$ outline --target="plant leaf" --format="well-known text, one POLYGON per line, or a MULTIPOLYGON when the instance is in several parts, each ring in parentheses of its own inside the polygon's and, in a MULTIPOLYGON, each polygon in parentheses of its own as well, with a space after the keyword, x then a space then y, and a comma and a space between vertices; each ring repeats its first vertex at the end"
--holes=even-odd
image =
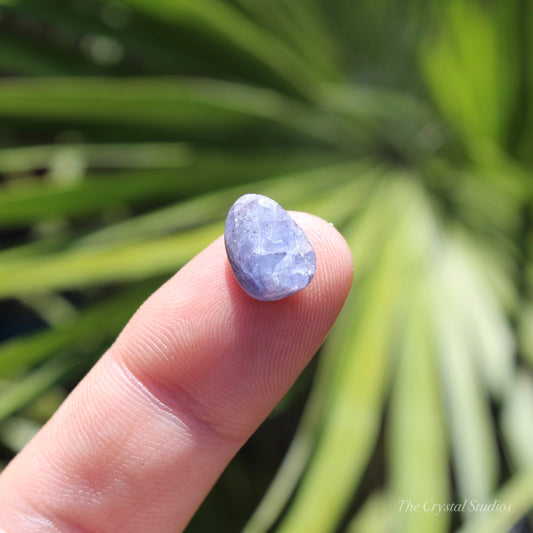
POLYGON ((93 352, 114 337, 146 296, 155 286, 154 281, 148 281, 123 291, 101 303, 97 304, 82 311, 61 325, 35 333, 29 336, 14 338, 0 345, 0 377, 4 378, 17 375, 31 367, 66 349, 76 353, 93 352))
POLYGON ((533 467, 533 451, 531 445, 533 441, 533 382, 530 376, 524 371, 519 371, 515 378, 512 386, 507 391, 502 408, 500 421, 506 445, 516 471, 525 471, 533 467))
POLYGON ((473 518, 464 526, 458 529, 456 533, 476 533, 480 531, 484 533, 499 533, 503 531, 510 531, 515 524, 527 513, 530 512, 533 506, 533 470, 525 470, 515 475, 501 487, 499 491, 495 493, 489 505, 493 504, 494 508, 486 512, 473 513, 473 518))
POLYGON ((374 492, 367 498, 358 512, 350 521, 344 533, 391 533, 396 530, 397 515, 397 511, 391 503, 390 498, 383 492, 374 492))
POLYGON ((432 292, 427 288, 431 278, 428 273, 415 271, 413 277, 417 275, 421 278, 406 304, 406 313, 401 353, 398 359, 398 369, 391 401, 389 453, 391 478, 398 523, 395 532, 431 531, 435 533, 448 531, 450 513, 427 511, 426 504, 441 504, 449 500, 447 441, 442 409, 442 402, 438 371, 438 363, 431 321, 431 302, 428 296, 432 292), (407 512, 404 507, 409 503, 423 507, 419 512, 407 512))
POLYGON ((437 277, 440 281, 433 296, 435 302, 440 359, 440 363, 453 446, 455 465, 459 494, 461 498, 474 499, 483 502, 489 498, 496 484, 499 463, 492 422, 483 388, 477 373, 471 347, 465 325, 461 317, 462 297, 467 289, 456 279, 456 274, 464 259, 460 249, 449 243, 444 249, 436 265, 437 277))
MULTIPOLYGON (((313 532, 327 533, 335 529, 370 457, 379 429, 381 415, 389 372, 391 338, 401 292, 397 280, 403 264, 395 260, 403 243, 400 232, 394 232, 387 240, 386 250, 382 250, 369 278, 359 289, 357 297, 352 293, 346 306, 351 318, 345 318, 346 327, 336 329, 342 340, 336 364, 329 381, 329 390, 324 400, 326 413, 315 450, 296 496, 278 530, 284 533, 313 532)), ((407 190, 399 186, 390 188, 388 197, 395 209, 387 210, 381 203, 382 212, 399 216, 397 202, 404 201, 407 190)))

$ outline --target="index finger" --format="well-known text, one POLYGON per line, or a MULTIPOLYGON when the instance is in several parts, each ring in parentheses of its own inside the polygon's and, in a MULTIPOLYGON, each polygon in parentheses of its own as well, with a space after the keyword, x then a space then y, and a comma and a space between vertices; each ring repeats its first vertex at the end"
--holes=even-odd
POLYGON ((114 344, 68 398, 51 420, 0 476, 0 526, 9 531, 84 531, 173 532, 183 529, 228 462, 278 402, 319 347, 343 305, 352 281, 352 258, 343 237, 323 219, 297 212, 294 217, 308 236, 317 254, 317 270, 312 283, 303 291, 280 301, 262 302, 250 298, 236 282, 226 257, 222 238, 216 240, 159 289, 137 311, 114 344))

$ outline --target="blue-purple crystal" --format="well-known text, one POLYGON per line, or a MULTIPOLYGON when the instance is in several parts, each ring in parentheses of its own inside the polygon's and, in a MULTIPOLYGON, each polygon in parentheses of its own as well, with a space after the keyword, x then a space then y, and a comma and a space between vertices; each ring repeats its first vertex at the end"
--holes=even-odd
POLYGON ((235 276, 242 288, 253 298, 264 301, 280 300, 305 288, 312 280, 316 267, 316 256, 311 244, 303 231, 283 208, 275 201, 265 196, 256 194, 246 194, 238 199, 231 207, 226 219, 225 230, 225 245, 229 261, 235 276))

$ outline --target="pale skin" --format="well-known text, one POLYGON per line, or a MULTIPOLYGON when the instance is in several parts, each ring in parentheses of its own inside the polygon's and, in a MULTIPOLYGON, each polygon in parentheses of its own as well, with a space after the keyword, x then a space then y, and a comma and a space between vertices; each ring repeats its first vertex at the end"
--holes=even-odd
POLYGON ((52 418, 0 476, 0 530, 9 533, 59 532, 66 533, 92 532, 171 533, 182 531, 230 460, 276 405, 320 346, 341 309, 351 286, 353 269, 351 253, 342 236, 326 221, 305 213, 291 213, 311 241, 317 256, 317 269, 313 281, 305 290, 277 302, 258 302, 244 293, 234 278, 226 256, 222 237, 216 240, 145 301, 116 340, 52 418))

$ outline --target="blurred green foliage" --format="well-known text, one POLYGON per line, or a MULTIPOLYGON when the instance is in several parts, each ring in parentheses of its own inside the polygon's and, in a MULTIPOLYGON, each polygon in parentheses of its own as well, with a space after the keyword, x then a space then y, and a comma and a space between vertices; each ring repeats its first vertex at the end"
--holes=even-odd
POLYGON ((533 222, 533 4, 528 0, 446 0, 427 2, 416 0, 0 0, 0 299, 0 335, 0 449, 4 463, 28 441, 119 331, 138 304, 161 282, 221 232, 224 213, 239 194, 252 191, 268 194, 289 208, 309 211, 334 222, 348 240, 355 257, 355 287, 318 360, 234 461, 192 523, 189 531, 312 533, 506 531, 533 507, 533 271, 531 230, 533 222), (488 503, 498 500, 511 508, 509 513, 399 512, 399 501, 447 503, 467 500, 488 503), (296 434, 290 429, 301 414, 296 434))

